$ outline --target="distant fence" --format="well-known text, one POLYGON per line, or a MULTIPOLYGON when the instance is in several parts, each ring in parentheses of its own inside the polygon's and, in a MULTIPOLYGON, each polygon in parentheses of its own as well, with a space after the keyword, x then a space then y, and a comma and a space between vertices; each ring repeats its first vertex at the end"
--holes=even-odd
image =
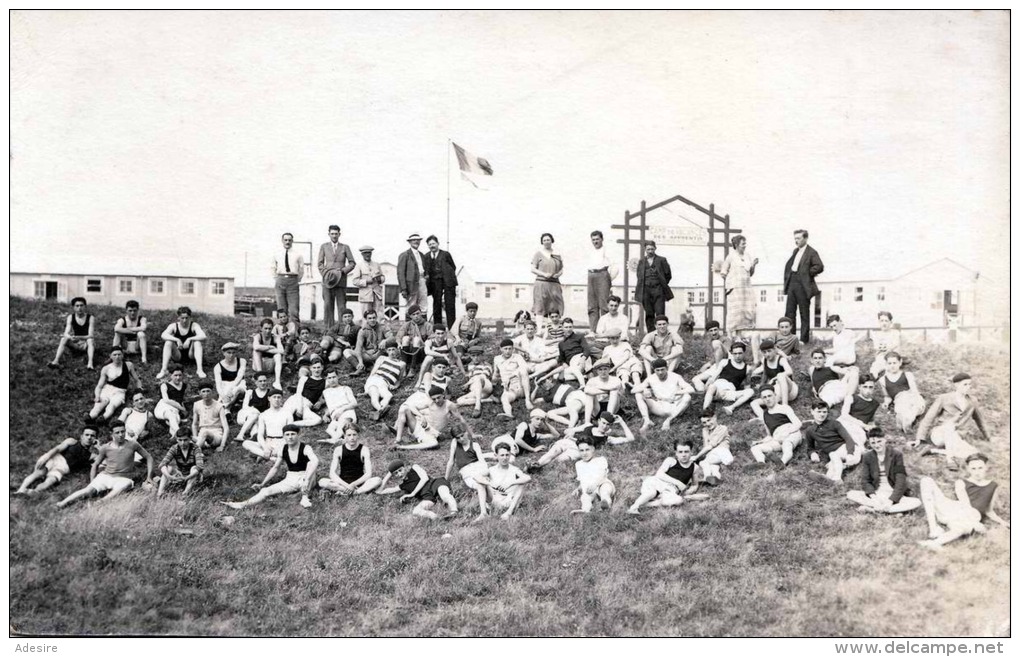
MULTIPOLYGON (((997 326, 971 326, 951 328, 943 326, 935 327, 904 327, 899 329, 903 342, 912 343, 946 344, 955 343, 998 342, 1009 342, 1010 337, 1009 324, 997 326)), ((824 339, 831 339, 832 330, 827 328, 813 328, 811 333, 824 339)), ((866 328, 852 328, 856 332, 865 332, 863 339, 870 339, 872 333, 880 330, 877 326, 866 328)), ((770 334, 776 330, 773 328, 757 328, 750 331, 745 331, 761 334, 770 334)))

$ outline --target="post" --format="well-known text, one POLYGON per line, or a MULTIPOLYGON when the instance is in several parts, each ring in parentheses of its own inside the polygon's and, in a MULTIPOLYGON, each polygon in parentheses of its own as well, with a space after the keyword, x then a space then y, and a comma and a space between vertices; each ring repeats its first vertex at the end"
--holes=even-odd
POLYGON ((452 140, 448 138, 448 143, 446 151, 447 167, 447 175, 446 222, 446 243, 447 251, 450 251, 450 153, 452 145, 452 140))
POLYGON ((629 283, 629 254, 630 238, 629 233, 630 219, 630 215, 629 211, 625 211, 624 216, 624 260, 623 283, 623 302, 626 309, 628 319, 628 323, 632 320, 631 313, 629 283))
POLYGON ((705 310, 705 325, 714 318, 714 273, 712 267, 714 258, 715 238, 716 231, 715 224, 716 216, 714 212, 714 202, 709 205, 709 224, 708 265, 708 289, 705 310))

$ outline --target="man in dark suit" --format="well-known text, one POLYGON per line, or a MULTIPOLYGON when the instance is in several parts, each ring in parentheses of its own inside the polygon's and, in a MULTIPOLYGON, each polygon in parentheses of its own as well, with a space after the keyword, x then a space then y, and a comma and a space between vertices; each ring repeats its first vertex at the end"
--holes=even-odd
POLYGON ((321 245, 319 251, 317 261, 317 267, 322 279, 323 315, 324 325, 327 330, 336 322, 335 314, 341 314, 346 307, 346 284, 347 274, 355 267, 355 263, 352 252, 348 245, 339 242, 341 231, 338 225, 329 225, 328 232, 330 241, 321 245), (331 272, 327 277, 327 272, 331 272))
POLYGON ((784 293, 787 297, 785 314, 793 323, 793 331, 796 332, 797 314, 799 308, 801 327, 801 341, 806 345, 810 339, 810 299, 818 295, 819 291, 814 278, 825 270, 817 251, 807 244, 808 238, 808 231, 801 229, 794 232, 796 249, 785 265, 784 278, 784 293))
POLYGON ((644 308, 646 323, 646 330, 650 333, 655 327, 655 316, 665 314, 665 304, 674 297, 669 285, 671 278, 671 269, 666 259, 656 255, 656 245, 654 241, 646 241, 644 257, 640 260, 637 267, 636 280, 635 298, 644 308))
POLYGON ((433 300, 433 324, 443 323, 443 312, 445 307, 446 326, 451 328, 456 318, 456 288, 458 284, 456 273, 456 266, 450 253, 439 249, 439 239, 434 235, 430 235, 426 240, 429 250, 423 257, 423 263, 426 275, 426 283, 427 291, 433 300))
POLYGON ((881 428, 874 428, 868 431, 868 442, 872 449, 864 453, 861 464, 862 474, 861 480, 862 490, 852 490, 847 493, 847 498, 868 510, 886 513, 904 513, 920 507, 922 503, 920 499, 908 496, 909 491, 907 474, 902 453, 892 448, 887 447, 887 440, 881 428))
MULTIPOLYGON (((418 250, 422 239, 418 233, 413 233, 407 238, 410 248, 398 256, 397 273, 400 295, 405 298, 406 308, 414 306, 425 308, 428 294, 422 254, 418 250)), ((405 320, 410 318, 405 309, 405 320)))

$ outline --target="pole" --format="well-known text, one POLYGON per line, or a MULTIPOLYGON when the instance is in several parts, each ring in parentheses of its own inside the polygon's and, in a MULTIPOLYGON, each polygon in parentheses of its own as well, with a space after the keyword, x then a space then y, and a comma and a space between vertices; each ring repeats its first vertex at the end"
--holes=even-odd
POLYGON ((447 190, 446 207, 447 211, 446 222, 446 243, 448 253, 450 248, 450 153, 452 141, 449 137, 446 151, 447 155, 447 169, 446 173, 447 183, 447 190))
POLYGON ((247 294, 247 277, 248 257, 248 253, 246 250, 244 253, 244 287, 247 294))

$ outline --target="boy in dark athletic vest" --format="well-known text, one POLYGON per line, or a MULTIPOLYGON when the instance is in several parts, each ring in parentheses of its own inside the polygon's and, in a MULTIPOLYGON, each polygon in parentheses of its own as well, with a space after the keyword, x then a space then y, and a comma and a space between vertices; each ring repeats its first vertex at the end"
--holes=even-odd
POLYGON ((98 432, 94 424, 86 424, 79 439, 68 438, 46 452, 37 460, 33 472, 25 478, 15 494, 33 494, 44 491, 58 484, 69 474, 88 471, 93 457, 91 449, 97 439, 98 432), (39 480, 43 480, 34 490, 29 487, 39 480))
POLYGON ((863 450, 857 446, 843 425, 829 417, 830 413, 828 405, 824 401, 816 400, 811 407, 812 421, 806 424, 803 431, 811 462, 816 463, 821 462, 823 458, 828 462, 827 472, 824 476, 815 471, 809 472, 809 476, 841 484, 844 468, 859 464, 863 450))
POLYGON ((674 442, 674 454, 664 460, 655 474, 643 479, 639 496, 626 512, 638 516, 641 506, 664 507, 680 505, 687 499, 698 499, 704 496, 696 494, 703 476, 700 468, 692 459, 693 446, 681 438, 674 442))
POLYGON ((989 531, 981 521, 990 520, 1009 530, 1009 523, 998 516, 994 509, 997 498, 998 484, 988 477, 987 468, 988 458, 979 452, 966 457, 966 477, 958 480, 955 485, 956 501, 951 500, 944 495, 934 480, 924 476, 920 481, 920 492, 929 528, 928 540, 919 541, 920 545, 939 551, 946 544, 973 532, 982 533, 989 531))
POLYGON ((139 303, 132 299, 125 304, 125 315, 117 320, 114 327, 113 347, 123 347, 126 354, 140 354, 142 366, 147 364, 147 321, 145 317, 140 316, 139 303))
POLYGON ((312 505, 308 495, 316 482, 314 475, 319 463, 317 456, 312 447, 301 440, 299 433, 300 427, 294 424, 289 424, 283 427, 283 445, 276 457, 273 465, 261 483, 253 484, 252 488, 258 492, 252 497, 242 502, 220 502, 226 506, 238 510, 257 504, 272 496, 301 492, 300 506, 309 509, 312 505), (266 485, 284 465, 286 469, 286 477, 272 485, 266 485))
POLYGON ((378 488, 382 482, 381 478, 373 475, 371 456, 368 446, 360 443, 360 427, 351 421, 343 429, 343 442, 334 449, 329 476, 318 480, 319 487, 343 496, 367 494, 378 488))
POLYGON ((71 348, 74 352, 87 352, 87 366, 89 370, 94 370, 94 317, 87 312, 87 301, 81 297, 76 297, 71 300, 73 312, 66 317, 64 331, 62 335, 53 361, 47 365, 51 368, 58 368, 65 349, 71 348))
POLYGON ((443 477, 431 478, 423 468, 416 464, 406 464, 402 461, 397 460, 390 463, 379 487, 375 493, 382 495, 401 493, 400 502, 404 503, 419 500, 412 511, 413 515, 434 520, 440 518, 434 510, 437 501, 442 501, 450 511, 445 518, 450 518, 458 513, 458 505, 450 490, 449 482, 443 477), (386 484, 391 480, 401 482, 387 488, 386 484))
POLYGON ((867 439, 867 432, 875 427, 874 418, 882 403, 874 397, 876 382, 873 376, 867 373, 861 376, 855 393, 847 396, 843 403, 841 414, 838 420, 848 432, 860 448, 864 449, 867 439))
POLYGON ((746 345, 740 342, 733 344, 730 350, 730 356, 716 365, 707 381, 703 405, 703 410, 709 409, 716 398, 731 403, 721 409, 725 413, 730 416, 736 408, 752 399, 754 395, 754 390, 745 386, 750 371, 744 359, 746 352, 746 345))

